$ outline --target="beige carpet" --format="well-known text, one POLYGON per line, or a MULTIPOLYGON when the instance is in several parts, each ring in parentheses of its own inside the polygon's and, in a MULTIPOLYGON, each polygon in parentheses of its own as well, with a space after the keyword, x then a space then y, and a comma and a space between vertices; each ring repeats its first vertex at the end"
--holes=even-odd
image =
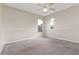
POLYGON ((38 39, 33 39, 20 42, 13 43, 9 44, 6 44, 3 49, 2 55, 79 55, 79 44, 69 42, 56 39, 40 38, 38 39))

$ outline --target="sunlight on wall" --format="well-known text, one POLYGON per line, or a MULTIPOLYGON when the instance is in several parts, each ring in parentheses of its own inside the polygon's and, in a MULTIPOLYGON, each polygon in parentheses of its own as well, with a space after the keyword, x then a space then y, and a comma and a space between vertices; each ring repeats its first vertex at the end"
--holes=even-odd
POLYGON ((50 28, 50 29, 54 29, 53 28, 55 24, 55 19, 53 17, 52 20, 51 18, 49 22, 50 28))

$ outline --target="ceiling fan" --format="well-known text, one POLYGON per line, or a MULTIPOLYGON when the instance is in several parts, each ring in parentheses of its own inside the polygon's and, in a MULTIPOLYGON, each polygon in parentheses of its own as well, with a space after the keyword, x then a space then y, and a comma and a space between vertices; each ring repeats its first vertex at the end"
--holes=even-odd
POLYGON ((55 11, 57 10, 51 7, 52 6, 56 3, 39 3, 41 4, 36 4, 41 7, 42 7, 42 9, 38 9, 38 11, 41 10, 45 13, 47 13, 49 11, 55 11))

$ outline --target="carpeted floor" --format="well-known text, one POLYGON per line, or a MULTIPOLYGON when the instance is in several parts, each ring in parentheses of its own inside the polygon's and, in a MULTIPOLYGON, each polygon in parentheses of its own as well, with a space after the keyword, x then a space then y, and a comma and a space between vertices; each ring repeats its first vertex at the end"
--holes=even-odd
POLYGON ((79 55, 79 44, 69 42, 55 39, 41 38, 37 39, 28 40, 20 42, 19 42, 8 44, 5 45, 3 49, 2 55, 79 55))

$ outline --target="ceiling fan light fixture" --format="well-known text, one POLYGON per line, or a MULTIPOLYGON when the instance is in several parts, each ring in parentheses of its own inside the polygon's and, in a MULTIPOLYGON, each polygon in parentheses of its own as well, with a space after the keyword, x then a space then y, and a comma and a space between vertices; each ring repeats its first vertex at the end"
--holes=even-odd
POLYGON ((44 7, 43 12, 47 12, 48 10, 49 9, 45 8, 44 7))

